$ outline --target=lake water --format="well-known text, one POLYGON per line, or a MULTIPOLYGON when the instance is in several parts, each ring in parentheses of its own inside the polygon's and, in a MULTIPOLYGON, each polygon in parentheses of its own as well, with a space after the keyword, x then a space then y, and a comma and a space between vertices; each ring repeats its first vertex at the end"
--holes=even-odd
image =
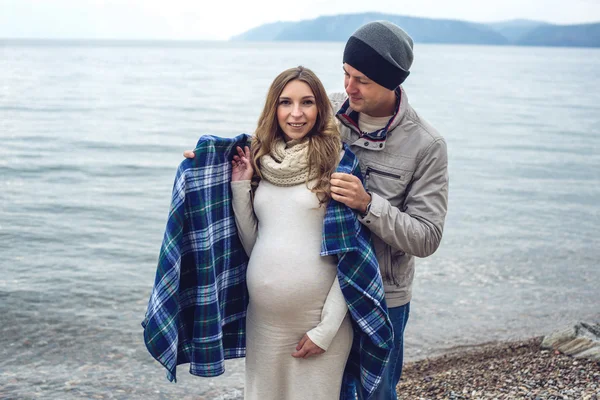
MULTIPOLYGON (((330 92, 343 91, 341 61, 343 43, 153 43, 0 41, 0 398, 241 399, 243 387, 243 360, 229 361, 226 375, 212 379, 192 377, 181 365, 177 385, 167 382, 164 369, 150 357, 143 343, 141 323, 152 286, 174 177, 183 150, 192 148, 201 134, 228 136, 253 131, 270 82, 283 69, 301 64, 314 69, 330 92)), ((406 338, 406 355, 409 360, 434 355, 456 346, 542 335, 579 320, 600 321, 600 49, 582 49, 432 45, 416 44, 414 68, 405 86, 411 104, 444 135, 448 143, 451 182, 449 211, 442 245, 435 255, 417 262, 416 282, 406 338)))

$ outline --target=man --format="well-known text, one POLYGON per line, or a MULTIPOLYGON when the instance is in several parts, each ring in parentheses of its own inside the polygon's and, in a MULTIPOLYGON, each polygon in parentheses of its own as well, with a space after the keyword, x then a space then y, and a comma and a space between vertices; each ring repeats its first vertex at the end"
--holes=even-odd
MULTIPOLYGON (((403 337, 409 313, 414 273, 414 257, 426 257, 434 253, 440 244, 447 208, 448 184, 446 143, 436 130, 421 118, 409 104, 404 89, 400 86, 408 76, 413 59, 413 42, 409 35, 397 26, 387 21, 378 21, 364 24, 348 39, 343 56, 343 66, 347 99, 341 99, 335 95, 331 98, 333 106, 339 109, 337 115, 343 140, 357 156, 361 165, 366 187, 353 175, 336 173, 331 176, 332 198, 347 205, 359 213, 359 220, 371 230, 373 242, 383 279, 387 306, 394 329, 395 346, 382 381, 370 399, 388 400, 397 398, 395 389, 400 379, 403 361, 403 337)), ((183 154, 189 158, 193 157, 193 152, 188 151, 183 154)))
POLYGON ((426 257, 434 253, 440 244, 447 208, 448 183, 446 143, 439 133, 413 110, 401 85, 408 76, 413 59, 413 41, 400 27, 386 21, 377 21, 362 26, 349 38, 343 54, 344 83, 348 98, 340 105, 333 99, 334 106, 340 106, 337 114, 343 139, 357 156, 365 179, 366 190, 355 176, 333 173, 331 181, 332 198, 345 204, 359 212, 359 220, 370 229, 383 280, 388 310, 394 329, 395 345, 382 382, 370 399, 397 399, 395 388, 400 379, 403 361, 403 338, 409 312, 414 272, 414 257, 426 257))

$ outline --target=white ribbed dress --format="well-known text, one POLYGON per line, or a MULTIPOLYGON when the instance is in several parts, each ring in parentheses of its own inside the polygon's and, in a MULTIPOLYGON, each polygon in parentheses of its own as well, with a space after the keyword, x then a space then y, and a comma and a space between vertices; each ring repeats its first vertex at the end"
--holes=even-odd
POLYGON ((240 238, 250 258, 247 273, 247 281, 250 299, 247 316, 247 343, 245 393, 245 400, 330 400, 339 398, 342 377, 353 339, 351 323, 337 277, 336 257, 321 257, 320 253, 325 207, 319 207, 317 196, 308 190, 306 184, 284 187, 276 186, 263 179, 255 193, 253 209, 250 192, 250 181, 232 182, 233 206, 240 238), (305 333, 326 353, 299 360, 291 355, 305 333))

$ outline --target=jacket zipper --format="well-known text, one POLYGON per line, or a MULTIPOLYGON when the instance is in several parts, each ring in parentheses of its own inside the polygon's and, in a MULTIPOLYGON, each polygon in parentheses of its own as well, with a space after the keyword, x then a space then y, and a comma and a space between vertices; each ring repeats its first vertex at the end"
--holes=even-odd
POLYGON ((376 170, 370 167, 367 167, 366 172, 366 179, 368 179, 369 175, 372 173, 377 174, 388 177, 397 179, 401 179, 402 178, 401 175, 398 175, 383 171, 376 170))

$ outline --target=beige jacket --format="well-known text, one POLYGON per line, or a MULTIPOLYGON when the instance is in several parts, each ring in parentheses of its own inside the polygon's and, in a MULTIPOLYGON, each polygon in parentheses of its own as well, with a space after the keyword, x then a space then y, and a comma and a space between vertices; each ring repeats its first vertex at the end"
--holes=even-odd
POLYGON ((400 101, 397 111, 388 124, 385 141, 375 141, 361 137, 357 122, 357 113, 352 111, 343 95, 335 94, 329 97, 335 110, 340 109, 337 115, 343 140, 358 157, 367 188, 373 195, 370 209, 366 216, 358 219, 371 230, 383 280, 388 308, 401 306, 411 301, 415 257, 426 257, 434 253, 441 242, 448 201, 448 179, 446 143, 437 131, 419 116, 409 104, 405 91, 401 88, 396 90, 400 101))

